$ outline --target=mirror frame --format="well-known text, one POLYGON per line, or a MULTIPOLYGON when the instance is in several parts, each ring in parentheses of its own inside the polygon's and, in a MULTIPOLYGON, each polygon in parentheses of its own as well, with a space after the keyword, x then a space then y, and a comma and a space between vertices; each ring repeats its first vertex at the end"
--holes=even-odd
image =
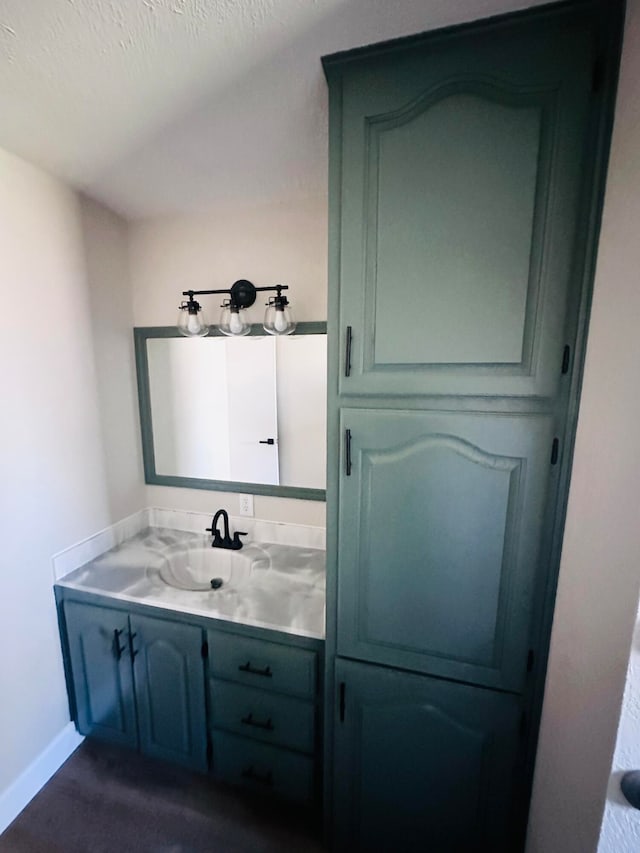
MULTIPOLYGON (((276 485, 185 477, 160 474, 156 471, 150 391, 150 383, 147 344, 147 339, 164 338, 182 338, 176 327, 134 327, 134 340, 140 422, 145 483, 154 485, 251 494, 322 501, 326 501, 326 490, 296 486, 276 485)), ((327 322, 303 322, 297 324, 295 335, 327 334, 327 322)), ((259 324, 252 324, 250 334, 266 336, 263 326, 259 324)), ((210 337, 226 337, 213 325, 208 333, 210 337)))

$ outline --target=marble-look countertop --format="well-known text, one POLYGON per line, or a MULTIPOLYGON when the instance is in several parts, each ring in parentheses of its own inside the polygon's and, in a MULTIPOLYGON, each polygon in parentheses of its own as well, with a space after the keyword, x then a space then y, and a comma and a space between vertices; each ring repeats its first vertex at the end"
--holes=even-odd
POLYGON ((325 634, 325 552, 319 549, 261 542, 247 542, 238 553, 252 561, 249 577, 236 584, 231 580, 220 588, 195 591, 169 586, 161 577, 166 574, 167 554, 177 550, 209 545, 211 539, 202 535, 163 528, 148 528, 59 580, 57 584, 63 587, 106 595, 118 600, 135 602, 213 618, 315 638, 323 639, 325 634))

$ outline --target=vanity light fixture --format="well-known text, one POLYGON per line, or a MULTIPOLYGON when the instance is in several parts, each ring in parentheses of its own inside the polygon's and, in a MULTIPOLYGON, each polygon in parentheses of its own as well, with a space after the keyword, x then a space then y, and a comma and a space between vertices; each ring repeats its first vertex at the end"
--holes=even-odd
POLYGON ((183 335, 193 337, 206 335, 210 330, 200 303, 193 297, 216 294, 229 294, 229 298, 223 300, 218 328, 221 333, 231 336, 241 336, 249 334, 251 325, 246 317, 246 309, 255 304, 257 292, 276 291, 276 296, 268 299, 263 326, 267 333, 275 335, 285 335, 293 333, 296 327, 287 297, 281 293, 289 287, 282 285, 263 287, 255 287, 249 280, 238 280, 228 289, 192 291, 184 291, 182 295, 188 298, 179 305, 178 329, 183 335))

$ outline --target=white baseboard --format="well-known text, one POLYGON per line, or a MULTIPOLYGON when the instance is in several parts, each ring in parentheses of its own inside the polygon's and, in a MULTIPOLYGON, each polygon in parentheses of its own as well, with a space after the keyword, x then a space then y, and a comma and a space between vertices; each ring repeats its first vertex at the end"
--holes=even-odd
POLYGON ((6 829, 80 744, 84 740, 83 736, 77 733, 74 724, 70 722, 23 772, 7 790, 0 794, 0 834, 6 829))

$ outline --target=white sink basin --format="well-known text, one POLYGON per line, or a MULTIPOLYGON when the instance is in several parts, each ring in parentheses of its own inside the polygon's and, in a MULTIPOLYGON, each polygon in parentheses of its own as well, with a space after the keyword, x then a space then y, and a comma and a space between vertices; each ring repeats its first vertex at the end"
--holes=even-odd
POLYGON ((209 545, 188 547, 178 546, 170 548, 163 552, 164 561, 159 570, 159 576, 164 583, 175 588, 194 591, 209 591, 225 586, 239 587, 249 579, 253 559, 239 551, 235 551, 213 548, 209 545))

